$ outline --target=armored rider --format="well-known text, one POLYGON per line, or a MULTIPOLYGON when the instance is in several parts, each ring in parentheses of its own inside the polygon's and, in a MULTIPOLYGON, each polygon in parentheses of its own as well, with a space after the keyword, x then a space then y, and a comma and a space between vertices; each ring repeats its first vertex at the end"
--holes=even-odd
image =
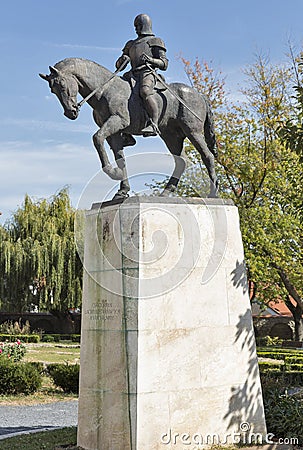
POLYGON ((149 16, 145 14, 139 14, 134 21, 134 25, 138 38, 128 41, 122 51, 122 56, 120 56, 116 62, 116 69, 130 61, 133 75, 139 84, 139 89, 140 95, 143 101, 144 107, 149 118, 147 125, 142 131, 143 136, 155 136, 158 132, 158 126, 159 114, 157 101, 155 97, 155 92, 156 79, 151 69, 167 70, 168 65, 168 61, 166 57, 166 50, 164 42, 153 34, 152 29, 152 22, 149 16))

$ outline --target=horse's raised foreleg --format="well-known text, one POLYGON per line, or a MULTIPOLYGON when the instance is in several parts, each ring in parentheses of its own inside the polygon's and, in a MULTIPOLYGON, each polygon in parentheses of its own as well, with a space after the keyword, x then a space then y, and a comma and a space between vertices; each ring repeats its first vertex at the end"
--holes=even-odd
POLYGON ((175 167, 173 173, 161 194, 161 196, 167 196, 174 192, 176 189, 180 179, 186 167, 186 162, 185 155, 182 155, 184 136, 179 136, 175 130, 171 130, 171 133, 162 133, 161 136, 169 150, 174 157, 175 167))
POLYGON ((111 178, 115 180, 124 180, 123 162, 121 159, 117 167, 113 167, 110 163, 105 149, 104 142, 106 139, 123 129, 125 126, 123 122, 122 118, 117 115, 111 116, 93 136, 93 142, 96 149, 98 153, 101 163, 103 171, 111 178))
POLYGON ((115 158, 118 168, 122 170, 123 174, 123 178, 120 184, 120 188, 113 198, 114 199, 124 199, 128 197, 128 193, 130 189, 127 172, 124 154, 123 147, 124 143, 123 136, 119 133, 114 135, 107 138, 107 141, 114 153, 115 158))

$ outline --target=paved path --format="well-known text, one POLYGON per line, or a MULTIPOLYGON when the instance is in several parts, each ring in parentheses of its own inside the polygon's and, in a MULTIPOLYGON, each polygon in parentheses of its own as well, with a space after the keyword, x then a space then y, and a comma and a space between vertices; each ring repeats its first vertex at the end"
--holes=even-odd
POLYGON ((29 432, 47 430, 69 426, 77 426, 77 416, 78 400, 72 400, 65 402, 58 402, 26 406, 0 406, 0 440, 10 436, 29 432))

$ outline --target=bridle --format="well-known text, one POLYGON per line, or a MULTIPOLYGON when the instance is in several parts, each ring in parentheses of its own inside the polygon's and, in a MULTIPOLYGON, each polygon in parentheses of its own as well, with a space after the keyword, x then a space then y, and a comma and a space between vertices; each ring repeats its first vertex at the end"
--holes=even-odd
POLYGON ((78 103, 77 106, 78 110, 80 109, 82 105, 86 102, 99 91, 100 91, 99 94, 101 95, 106 85, 121 71, 125 68, 129 61, 130 60, 127 60, 122 63, 110 77, 108 80, 107 80, 101 85, 96 88, 89 94, 78 103))

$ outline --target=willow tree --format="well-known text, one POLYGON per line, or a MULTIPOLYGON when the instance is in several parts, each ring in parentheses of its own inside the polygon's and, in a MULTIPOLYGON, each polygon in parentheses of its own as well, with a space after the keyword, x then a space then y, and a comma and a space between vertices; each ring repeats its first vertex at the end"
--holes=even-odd
POLYGON ((42 311, 63 311, 80 306, 81 300, 82 266, 76 251, 74 240, 74 220, 75 212, 71 205, 67 189, 64 189, 50 199, 33 200, 26 194, 23 206, 14 213, 11 219, 0 231, 0 268, 1 272, 0 289, 1 309, 8 311, 27 311, 31 309, 42 311))

